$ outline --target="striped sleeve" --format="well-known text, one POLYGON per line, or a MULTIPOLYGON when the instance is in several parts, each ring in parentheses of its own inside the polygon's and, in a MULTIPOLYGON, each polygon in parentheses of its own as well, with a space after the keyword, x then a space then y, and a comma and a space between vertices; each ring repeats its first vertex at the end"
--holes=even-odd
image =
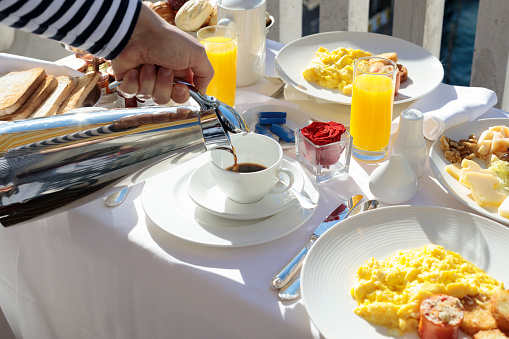
POLYGON ((108 59, 113 59, 121 52, 126 45, 135 27, 141 8, 141 0, 0 0, 0 23, 36 34, 88 51, 93 54, 108 59))

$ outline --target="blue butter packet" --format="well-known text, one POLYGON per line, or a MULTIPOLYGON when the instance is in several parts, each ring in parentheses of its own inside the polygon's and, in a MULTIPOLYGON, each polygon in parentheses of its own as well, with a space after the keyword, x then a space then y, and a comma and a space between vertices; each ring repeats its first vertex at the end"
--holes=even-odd
POLYGON ((270 131, 271 131, 282 139, 287 142, 295 142, 295 138, 294 131, 287 126, 283 124, 272 124, 270 127, 270 131))
POLYGON ((255 127, 255 133, 265 135, 272 138, 277 141, 279 141, 279 137, 273 133, 270 129, 270 125, 256 124, 255 127))
POLYGON ((286 112, 278 111, 265 111, 263 112, 259 112, 258 115, 259 118, 285 118, 287 117, 287 113, 286 112))
POLYGON ((259 123, 262 124, 282 124, 286 123, 286 118, 261 118, 260 116, 259 121, 259 123))

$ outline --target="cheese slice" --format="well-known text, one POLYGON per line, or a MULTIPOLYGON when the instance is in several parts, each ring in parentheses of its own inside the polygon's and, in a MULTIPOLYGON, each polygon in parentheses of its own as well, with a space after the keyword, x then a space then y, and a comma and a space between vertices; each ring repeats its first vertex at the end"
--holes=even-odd
POLYGON ((508 218, 509 218, 509 197, 507 198, 506 198, 498 208, 498 214, 503 217, 508 218))
POLYGON ((447 165, 445 169, 447 173, 448 173, 455 179, 459 181, 459 178, 461 167, 462 166, 458 163, 455 163, 447 165))
POLYGON ((471 188, 471 184, 469 183, 468 178, 465 173, 471 173, 473 172, 486 174, 495 175, 493 171, 489 169, 483 169, 479 164, 474 161, 467 159, 463 159, 461 163, 461 167, 462 167, 459 174, 459 182, 465 186, 469 188, 471 188))
POLYGON ((469 172, 465 174, 467 180, 471 186, 471 193, 474 199, 479 206, 493 206, 497 207, 501 205, 504 200, 506 199, 507 195, 496 190, 496 188, 499 184, 498 179, 494 175, 490 174, 474 172, 469 172))

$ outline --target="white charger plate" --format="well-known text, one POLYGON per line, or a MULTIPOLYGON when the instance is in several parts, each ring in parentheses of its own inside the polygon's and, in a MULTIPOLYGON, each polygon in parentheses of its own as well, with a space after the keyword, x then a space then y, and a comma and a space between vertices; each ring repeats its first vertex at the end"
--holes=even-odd
MULTIPOLYGON (((302 128, 307 126, 313 121, 305 113, 300 110, 292 108, 287 106, 271 104, 267 104, 265 105, 260 105, 254 106, 244 111, 241 115, 244 119, 246 123, 249 127, 251 131, 255 131, 255 126, 258 121, 258 112, 265 112, 272 111, 287 112, 287 120, 286 125, 293 130, 298 128, 302 128)), ((293 142, 288 143, 281 139, 280 139, 279 143, 283 149, 289 149, 295 146, 295 143, 293 142)))
POLYGON ((425 49, 408 41, 382 34, 359 32, 326 32, 300 38, 284 46, 276 56, 275 61, 276 71, 281 79, 303 93, 316 98, 336 103, 350 105, 351 97, 343 94, 339 89, 329 89, 307 81, 302 74, 305 69, 314 57, 316 52, 321 45, 331 51, 340 47, 359 49, 370 52, 374 55, 389 52, 396 52, 398 56, 398 63, 404 65, 408 70, 409 77, 401 86, 398 93, 395 97, 394 103, 397 104, 414 100, 423 96, 435 89, 442 81, 444 74, 444 70, 439 60, 425 49))
MULTIPOLYGON (((444 153, 440 147, 440 136, 434 142, 431 147, 429 156, 430 164, 433 173, 443 187, 455 198, 477 212, 483 215, 503 223, 509 224, 509 219, 499 215, 497 207, 480 207, 470 196, 470 190, 459 182, 446 172, 445 167, 451 163, 445 158, 444 153)), ((472 133, 479 137, 482 132, 493 126, 500 125, 509 126, 509 119, 505 118, 498 118, 496 119, 485 119, 464 123, 445 131, 443 135, 456 140, 467 138, 472 133)), ((482 160, 475 158, 471 160, 477 161, 484 169, 486 166, 482 160)))
MULTIPOLYGON (((252 220, 236 220, 219 217, 210 213, 193 202, 187 192, 187 182, 192 172, 199 166, 208 161, 208 153, 200 156, 152 178, 146 182, 142 195, 142 204, 148 218, 156 225, 164 231, 177 237, 191 242, 207 246, 220 247, 243 247, 267 242, 281 237, 295 230, 311 217, 315 210, 304 210, 295 198, 287 208, 280 212, 267 218, 252 220)), ((318 188, 313 178, 299 167, 304 179, 304 192, 314 201, 318 201, 318 188)), ((284 158, 296 166, 301 166, 295 160, 284 158)))
MULTIPOLYGON (((194 203, 211 213, 224 218, 239 220, 250 220, 264 218, 280 212, 287 207, 295 198, 291 192, 287 191, 277 194, 269 194, 257 202, 247 204, 235 202, 227 197, 215 184, 209 169, 209 163, 205 163, 193 172, 190 177, 188 183, 188 193, 194 203)), ((296 164, 293 164, 285 159, 283 159, 283 168, 289 169, 294 176, 294 182, 293 186, 299 193, 304 188, 304 179, 296 164)))
MULTIPOLYGON (((489 219, 469 213, 445 208, 422 206, 396 206, 382 208, 355 215, 331 228, 316 241, 307 256, 303 265, 301 276, 302 297, 309 316, 325 338, 387 338, 387 328, 373 324, 356 315, 353 311, 357 304, 350 294, 350 289, 355 285, 357 269, 369 259, 384 260, 400 250, 414 249, 427 244, 443 245, 446 250, 455 251, 499 281, 509 284, 509 271, 507 267, 509 255, 506 249, 509 242, 509 229, 489 219)), ((401 338, 419 338, 417 332, 407 332, 401 338)), ((459 339, 470 338, 460 331, 459 339)))

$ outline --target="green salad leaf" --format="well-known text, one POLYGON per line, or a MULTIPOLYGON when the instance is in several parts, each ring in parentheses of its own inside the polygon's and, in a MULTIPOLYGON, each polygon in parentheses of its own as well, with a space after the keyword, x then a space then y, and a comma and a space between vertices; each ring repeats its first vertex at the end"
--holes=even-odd
POLYGON ((502 160, 496 160, 491 162, 491 164, 489 168, 495 173, 498 178, 500 182, 500 183, 504 188, 509 189, 509 162, 502 160))

